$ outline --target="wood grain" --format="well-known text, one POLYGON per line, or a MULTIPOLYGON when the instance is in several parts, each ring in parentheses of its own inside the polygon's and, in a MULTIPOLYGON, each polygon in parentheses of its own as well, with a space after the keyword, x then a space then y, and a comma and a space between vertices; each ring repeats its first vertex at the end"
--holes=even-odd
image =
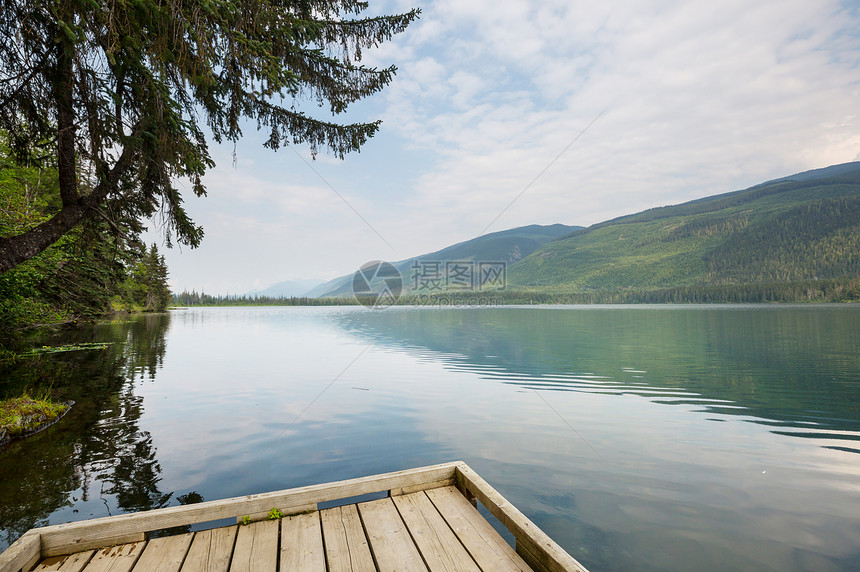
POLYGON ((356 505, 348 505, 324 510, 320 512, 327 560, 329 572, 370 572, 376 570, 368 542, 356 505))
POLYGON ((409 571, 428 570, 422 558, 398 512, 390 498, 360 503, 358 507, 376 565, 381 572, 409 571))
POLYGON ((43 560, 34 570, 34 572, 81 572, 95 553, 95 550, 90 550, 69 555, 53 557, 43 560))
POLYGON ((482 569, 503 572, 519 572, 532 570, 516 552, 484 518, 470 502, 453 486, 425 491, 428 497, 471 555, 482 569))
POLYGON ((103 548, 97 551, 89 562, 84 568, 84 572, 127 572, 131 571, 145 547, 145 541, 126 544, 103 548))
POLYGON ((455 572, 480 572, 479 568, 424 492, 424 491, 391 498, 395 505, 429 568, 434 571, 455 572))
POLYGON ((469 490, 515 537, 519 546, 521 544, 527 553, 517 550, 527 561, 529 556, 534 557, 541 566, 550 572, 586 572, 586 568, 572 557, 475 472, 464 464, 460 464, 456 470, 459 488, 469 490))
POLYGON ((281 566, 281 571, 310 572, 326 572, 326 566, 320 517, 318 512, 282 518, 282 531, 280 556, 281 566))
POLYGON ((230 572, 251 572, 274 571, 277 565, 279 533, 279 520, 269 520, 252 523, 246 526, 239 527, 230 569, 230 572))
POLYGON ((180 572, 228 572, 238 527, 230 526, 197 532, 194 537, 182 568, 180 572))
POLYGON ((136 570, 151 570, 161 572, 179 572, 192 541, 193 533, 156 538, 149 541, 135 566, 136 570))

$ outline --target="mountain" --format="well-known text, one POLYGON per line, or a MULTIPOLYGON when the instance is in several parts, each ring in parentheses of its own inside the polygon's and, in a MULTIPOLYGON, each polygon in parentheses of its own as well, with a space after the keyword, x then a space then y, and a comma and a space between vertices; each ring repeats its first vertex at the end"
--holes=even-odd
MULTIPOLYGON (((496 262, 512 264, 527 256, 543 245, 555 239, 584 227, 554 224, 552 225, 531 225, 492 233, 452 245, 437 251, 392 263, 402 275, 405 289, 409 287, 411 269, 416 262, 438 262, 443 263, 451 261, 496 262)), ((319 285, 306 293, 310 297, 326 297, 353 296, 352 283, 354 272, 319 285)))
POLYGON ((771 183, 789 180, 794 181, 803 181, 827 178, 852 172, 860 168, 860 161, 846 163, 835 165, 829 167, 811 170, 767 182, 771 183))
POLYGON ((704 198, 678 205, 651 209, 600 223, 568 234, 543 246, 508 268, 508 286, 515 289, 569 292, 645 290, 700 286, 795 283, 823 280, 856 280, 860 275, 860 161, 806 172, 764 183, 747 189, 704 198))
POLYGON ((318 284, 318 280, 287 280, 272 285, 262 290, 255 290, 248 293, 247 296, 254 297, 253 296, 279 298, 300 297, 306 295, 308 291, 318 284))
POLYGON ((346 284, 352 279, 352 275, 347 276, 341 276, 320 284, 307 291, 305 295, 312 298, 317 297, 325 297, 330 292, 337 290, 346 284))

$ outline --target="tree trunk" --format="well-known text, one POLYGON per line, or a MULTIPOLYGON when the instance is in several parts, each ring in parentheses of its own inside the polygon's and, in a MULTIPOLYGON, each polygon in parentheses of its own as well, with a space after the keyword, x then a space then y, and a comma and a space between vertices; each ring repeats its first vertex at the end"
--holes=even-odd
POLYGON ((57 70, 56 79, 53 84, 57 106, 57 152, 58 180, 62 207, 60 211, 50 219, 28 231, 13 237, 0 238, 0 273, 7 271, 16 265, 39 254, 82 221, 88 214, 92 201, 82 200, 78 190, 75 141, 76 129, 74 107, 74 63, 71 48, 64 42, 57 42, 57 70))
POLYGON ((64 43, 60 42, 57 46, 58 54, 58 78, 54 87, 56 91, 58 136, 57 141, 57 157, 59 188, 63 206, 65 207, 77 202, 79 197, 77 181, 75 140, 76 129, 73 99, 74 93, 74 73, 72 56, 64 43))
MULTIPOLYGON (((83 197, 78 197, 67 205, 64 199, 63 207, 50 219, 19 235, 8 237, 0 237, 0 274, 25 261, 39 254, 85 219, 90 216, 111 191, 117 188, 122 177, 131 165, 133 153, 133 148, 127 145, 105 179, 90 193, 83 197)), ((132 136, 137 137, 137 130, 132 136)))
POLYGON ((85 218, 89 209, 85 204, 80 202, 64 207, 53 217, 30 230, 18 235, 7 238, 0 238, 0 274, 25 261, 39 254, 73 228, 85 218))

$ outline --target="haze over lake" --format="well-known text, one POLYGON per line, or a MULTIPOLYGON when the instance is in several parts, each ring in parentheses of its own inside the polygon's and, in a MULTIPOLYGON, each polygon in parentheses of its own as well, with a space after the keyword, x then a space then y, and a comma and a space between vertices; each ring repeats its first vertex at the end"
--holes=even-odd
POLYGON ((111 342, 107 349, 44 355, 2 372, 0 391, 13 393, 45 379, 55 379, 54 392, 77 403, 61 423, 0 453, 0 546, 6 545, 32 526, 286 488, 462 459, 591 570, 857 570, 860 560, 860 305, 809 306, 614 306, 386 309, 301 307, 199 308, 55 334, 38 343, 111 342))

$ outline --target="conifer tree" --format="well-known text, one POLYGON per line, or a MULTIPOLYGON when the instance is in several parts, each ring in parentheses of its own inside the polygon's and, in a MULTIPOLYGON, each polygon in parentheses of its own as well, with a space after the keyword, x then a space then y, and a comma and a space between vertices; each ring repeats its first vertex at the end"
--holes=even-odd
POLYGON ((195 195, 206 195, 201 178, 213 165, 204 133, 207 129, 216 142, 238 140, 245 120, 268 132, 266 146, 273 149, 290 144, 307 144, 314 154, 324 147, 340 157, 361 147, 379 128, 379 122, 346 124, 310 117, 295 106, 308 98, 328 107, 335 116, 353 102, 379 91, 392 80, 396 68, 375 69, 360 65, 363 50, 390 39, 417 18, 419 11, 375 17, 362 17, 368 3, 351 0, 0 0, 0 128, 7 133, 14 156, 24 164, 36 164, 53 155, 57 160, 59 209, 47 220, 21 233, 0 237, 0 273, 37 254, 86 219, 103 218, 122 233, 122 225, 162 212, 167 243, 174 240, 192 247, 199 245, 204 231, 187 216, 176 180, 186 179, 195 195))

